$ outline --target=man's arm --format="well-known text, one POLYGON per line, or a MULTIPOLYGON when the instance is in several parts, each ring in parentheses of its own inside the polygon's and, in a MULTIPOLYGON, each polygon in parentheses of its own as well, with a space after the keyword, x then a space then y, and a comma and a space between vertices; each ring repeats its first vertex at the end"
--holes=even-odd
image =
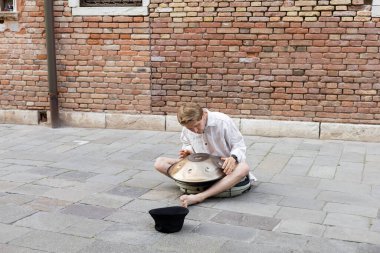
POLYGON ((181 158, 183 158, 193 153, 194 153, 194 151, 192 147, 188 137, 186 136, 185 129, 182 129, 182 130, 181 134, 180 139, 182 143, 182 148, 179 152, 180 159, 181 158))
POLYGON ((243 136, 235 124, 232 119, 227 123, 225 132, 226 136, 226 140, 231 147, 230 155, 232 156, 232 155, 236 156, 238 164, 239 163, 246 160, 246 147, 243 136))

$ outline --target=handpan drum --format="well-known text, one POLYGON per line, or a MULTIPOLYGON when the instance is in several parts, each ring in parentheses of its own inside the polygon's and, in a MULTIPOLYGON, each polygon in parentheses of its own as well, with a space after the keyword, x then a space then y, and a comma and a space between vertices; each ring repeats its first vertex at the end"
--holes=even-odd
POLYGON ((207 154, 208 153, 196 153, 188 156, 169 167, 168 171, 168 175, 175 180, 180 182, 194 184, 212 182, 216 181, 220 179, 225 176, 222 169, 223 161, 220 157, 207 154))

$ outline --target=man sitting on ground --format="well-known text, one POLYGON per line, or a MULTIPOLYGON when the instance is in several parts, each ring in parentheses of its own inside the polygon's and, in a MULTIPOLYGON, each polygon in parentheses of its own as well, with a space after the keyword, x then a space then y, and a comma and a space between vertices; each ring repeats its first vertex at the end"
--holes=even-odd
MULTIPOLYGON (((179 153, 179 158, 182 159, 193 153, 206 153, 216 156, 220 156, 224 162, 222 168, 226 176, 204 191, 196 194, 185 194, 180 197, 181 205, 185 207, 201 202, 208 198, 230 189, 246 177, 249 173, 249 165, 245 162, 246 156, 246 146, 242 135, 230 117, 225 114, 218 112, 212 112, 199 106, 197 103, 188 103, 181 106, 178 111, 177 116, 179 122, 183 127, 181 135, 181 139, 183 146, 179 153)), ((158 157, 155 163, 155 168, 160 172, 168 176, 167 171, 170 166, 179 161, 178 159, 163 157, 158 157)))

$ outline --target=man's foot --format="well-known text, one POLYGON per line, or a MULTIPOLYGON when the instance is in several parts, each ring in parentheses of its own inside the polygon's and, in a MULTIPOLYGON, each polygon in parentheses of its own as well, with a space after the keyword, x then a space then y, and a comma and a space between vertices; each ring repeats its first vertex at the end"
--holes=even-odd
POLYGON ((182 207, 183 207, 187 208, 188 206, 202 202, 204 200, 197 194, 195 195, 182 195, 180 198, 181 203, 182 207))

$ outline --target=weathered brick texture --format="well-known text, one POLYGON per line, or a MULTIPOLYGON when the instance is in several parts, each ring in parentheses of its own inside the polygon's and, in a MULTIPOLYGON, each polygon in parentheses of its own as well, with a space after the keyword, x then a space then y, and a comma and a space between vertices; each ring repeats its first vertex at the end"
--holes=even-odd
MULTIPOLYGON (((151 96, 150 91, 150 66, 149 17, 99 16, 72 16, 67 1, 54 1, 56 29, 56 46, 59 93, 59 105, 64 110, 91 111, 123 111, 133 113, 150 113, 151 96)), ((44 2, 40 0, 20 1, 20 10, 19 20, 12 23, 17 23, 18 31, 14 32, 8 29, 0 33, 0 91, 1 109, 48 109, 47 58, 45 44, 44 2)))
MULTIPOLYGON (((68 1, 55 1, 57 61, 60 109, 64 110, 166 114, 175 112, 178 105, 187 101, 196 101, 207 107, 239 117, 311 121, 380 124, 380 39, 380 19, 371 17, 371 7, 362 0, 286 0, 282 1, 230 0, 151 0, 149 17, 108 16, 72 16, 68 1)), ((0 26, 0 95, 0 109, 49 109, 43 5, 43 0, 19 0, 20 12, 18 21, 5 20, 0 26)))
POLYGON ((152 42, 152 57, 163 58, 166 65, 159 61, 152 61, 152 112, 157 113, 175 112, 176 106, 182 102, 191 100, 199 102, 206 106, 234 115, 245 117, 315 121, 363 123, 380 123, 380 116, 378 112, 380 94, 379 89, 379 46, 380 24, 378 18, 371 18, 370 6, 361 1, 342 0, 320 1, 236 1, 218 0, 214 1, 184 0, 179 2, 152 0, 151 4, 152 42), (177 66, 176 75, 167 76, 170 64, 177 66), (170 57, 165 55, 169 52, 174 52, 170 57), (162 31, 173 30, 167 33, 162 31))

